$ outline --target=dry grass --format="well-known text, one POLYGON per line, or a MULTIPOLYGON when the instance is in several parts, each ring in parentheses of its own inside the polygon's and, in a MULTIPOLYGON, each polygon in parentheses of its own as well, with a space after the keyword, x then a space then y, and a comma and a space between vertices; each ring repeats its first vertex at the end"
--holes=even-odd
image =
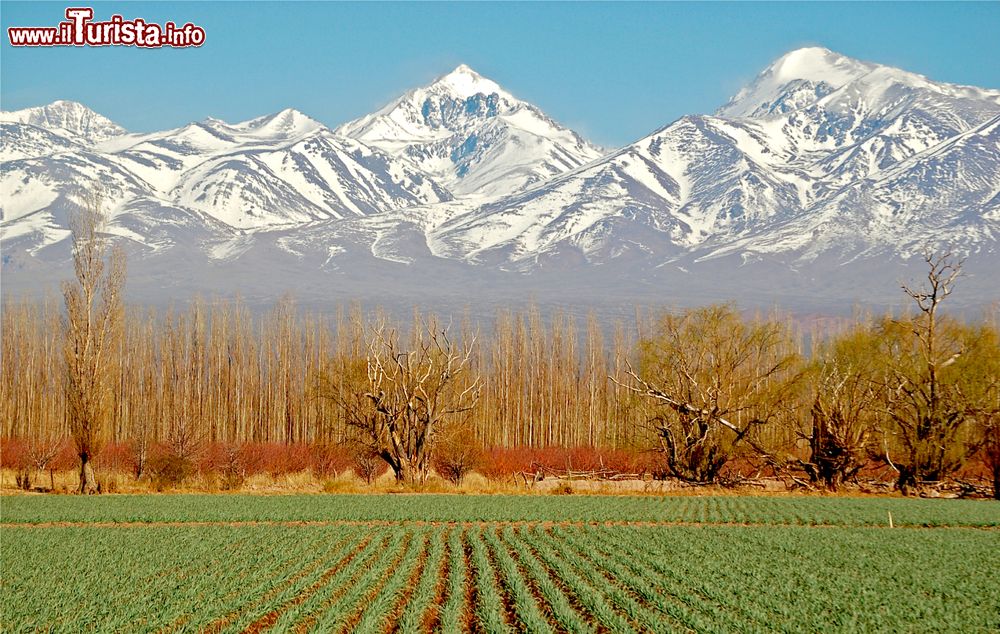
MULTIPOLYGON (((101 471, 96 474, 103 493, 251 493, 269 494, 292 493, 457 493, 461 494, 516 493, 532 492, 519 483, 492 481, 478 474, 470 474, 459 487, 434 474, 420 487, 400 485, 388 471, 368 484, 349 469, 334 476, 319 476, 308 470, 284 474, 259 473, 246 477, 239 486, 226 487, 222 477, 213 473, 198 473, 177 484, 167 485, 148 478, 136 479, 131 474, 114 471, 101 471)), ((79 485, 79 472, 72 470, 63 470, 32 474, 32 491, 26 492, 16 487, 16 471, 3 468, 0 472, 0 490, 4 495, 14 494, 49 493, 66 494, 75 493, 79 485)))
MULTIPOLYGON (((765 489, 759 486, 725 487, 716 485, 692 486, 673 481, 635 480, 566 480, 551 478, 536 482, 510 478, 501 480, 489 479, 478 473, 470 473, 458 486, 434 474, 421 486, 399 485, 388 471, 369 485, 349 469, 335 476, 318 476, 307 470, 292 473, 275 475, 265 473, 248 476, 239 486, 226 488, 223 480, 219 475, 197 473, 178 484, 167 486, 146 478, 136 480, 131 474, 111 471, 98 472, 102 493, 140 494, 155 493, 173 494, 188 493, 299 494, 303 493, 348 494, 380 493, 387 494, 447 494, 470 495, 509 494, 526 495, 598 495, 745 496, 795 496, 812 495, 857 496, 866 494, 855 489, 845 489, 838 493, 790 491, 778 479, 765 489)), ((75 494, 79 486, 79 472, 67 470, 32 475, 33 490, 27 493, 16 487, 14 470, 2 469, 0 473, 0 493, 8 495, 48 493, 75 494)))

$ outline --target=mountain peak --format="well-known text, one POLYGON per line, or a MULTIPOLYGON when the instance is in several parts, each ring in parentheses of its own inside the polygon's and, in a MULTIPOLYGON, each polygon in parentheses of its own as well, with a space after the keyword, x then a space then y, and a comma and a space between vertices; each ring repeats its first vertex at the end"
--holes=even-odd
POLYGON ((67 100, 57 100, 47 105, 28 108, 16 111, 4 112, 0 115, 3 121, 24 123, 57 132, 67 132, 92 143, 128 133, 125 129, 79 102, 67 100))
POLYGON ((405 159, 456 195, 492 196, 518 191, 598 158, 600 151, 577 134, 552 120, 536 107, 515 97, 465 64, 461 64, 450 72, 421 87, 410 90, 378 111, 342 125, 335 132, 405 159))
POLYGON ((718 115, 729 117, 756 117, 783 113, 812 103, 833 91, 875 70, 878 65, 860 61, 840 54, 823 47, 816 46, 796 49, 783 55, 769 65, 749 84, 742 89, 725 105, 717 111, 718 115))
POLYGON ((875 65, 869 64, 844 56, 822 47, 806 47, 790 51, 771 64, 760 76, 766 76, 774 81, 785 83, 796 80, 807 80, 815 82, 824 82, 835 88, 839 87, 874 69, 875 65))
POLYGON ((79 102, 71 100, 61 100, 56 100, 42 108, 57 109, 86 110, 92 112, 91 110, 79 102))
POLYGON ((441 89, 459 98, 464 99, 479 94, 491 94, 495 93, 507 96, 506 92, 496 82, 484 77, 465 64, 461 64, 449 73, 436 79, 428 88, 432 90, 441 89))
POLYGON ((251 131, 255 134, 276 138, 281 137, 291 137, 309 133, 323 127, 319 122, 298 110, 293 108, 286 108, 280 111, 237 124, 235 128, 251 131))

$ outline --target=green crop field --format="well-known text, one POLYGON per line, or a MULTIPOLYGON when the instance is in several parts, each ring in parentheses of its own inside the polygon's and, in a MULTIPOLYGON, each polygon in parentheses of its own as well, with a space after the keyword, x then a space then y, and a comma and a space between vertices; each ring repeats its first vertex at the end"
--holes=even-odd
POLYGON ((377 496, 178 496, 10 497, 0 498, 1 631, 204 631, 443 632, 850 631, 992 632, 1000 629, 1000 505, 992 502, 951 500, 735 497, 545 497, 389 495, 377 496))
POLYGON ((338 521, 523 522, 631 522, 794 525, 823 525, 857 527, 887 525, 890 512, 895 526, 1000 527, 1000 506, 990 501, 901 498, 852 498, 736 496, 586 496, 468 495, 175 495, 113 495, 94 497, 64 496, 26 496, 1 498, 0 523, 105 522, 323 522, 338 521))

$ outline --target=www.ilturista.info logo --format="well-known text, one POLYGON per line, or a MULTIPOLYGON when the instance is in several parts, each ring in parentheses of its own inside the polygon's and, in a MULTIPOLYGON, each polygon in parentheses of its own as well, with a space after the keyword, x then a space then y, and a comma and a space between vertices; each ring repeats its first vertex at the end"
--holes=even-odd
POLYGON ((120 15, 114 15, 106 22, 93 22, 93 8, 72 7, 65 10, 67 20, 54 27, 7 27, 11 46, 28 47, 71 46, 136 46, 146 48, 173 47, 198 47, 204 43, 206 36, 203 28, 190 23, 178 26, 173 22, 167 22, 163 25, 147 22, 141 18, 126 20, 120 15))

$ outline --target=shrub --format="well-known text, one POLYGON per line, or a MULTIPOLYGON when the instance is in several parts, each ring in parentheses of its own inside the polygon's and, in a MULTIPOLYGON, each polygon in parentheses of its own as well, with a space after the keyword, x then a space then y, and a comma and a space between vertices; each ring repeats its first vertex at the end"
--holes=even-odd
POLYGON ((352 461, 351 452, 343 444, 327 443, 312 445, 310 462, 313 473, 319 476, 335 476, 350 468, 352 461))
POLYGON ((165 445, 158 445, 153 448, 152 455, 149 461, 149 472, 152 477, 152 482, 158 491, 179 485, 196 473, 196 462, 189 457, 178 455, 165 445))
POLYGON ((439 443, 435 460, 435 468, 442 477, 456 485, 460 485, 465 476, 472 471, 478 469, 483 461, 483 453, 476 438, 468 427, 463 427, 446 434, 439 443))
POLYGON ((387 465, 375 452, 363 447, 360 447, 355 450, 353 457, 353 467, 356 474, 368 484, 372 484, 375 479, 383 474, 387 469, 387 465))
POLYGON ((546 448, 520 448, 492 448, 485 452, 479 470, 490 479, 506 479, 520 473, 534 474, 540 472, 553 471, 563 473, 571 471, 581 473, 633 475, 640 478, 663 469, 658 453, 648 451, 610 450, 587 447, 567 448, 554 447, 546 448))

